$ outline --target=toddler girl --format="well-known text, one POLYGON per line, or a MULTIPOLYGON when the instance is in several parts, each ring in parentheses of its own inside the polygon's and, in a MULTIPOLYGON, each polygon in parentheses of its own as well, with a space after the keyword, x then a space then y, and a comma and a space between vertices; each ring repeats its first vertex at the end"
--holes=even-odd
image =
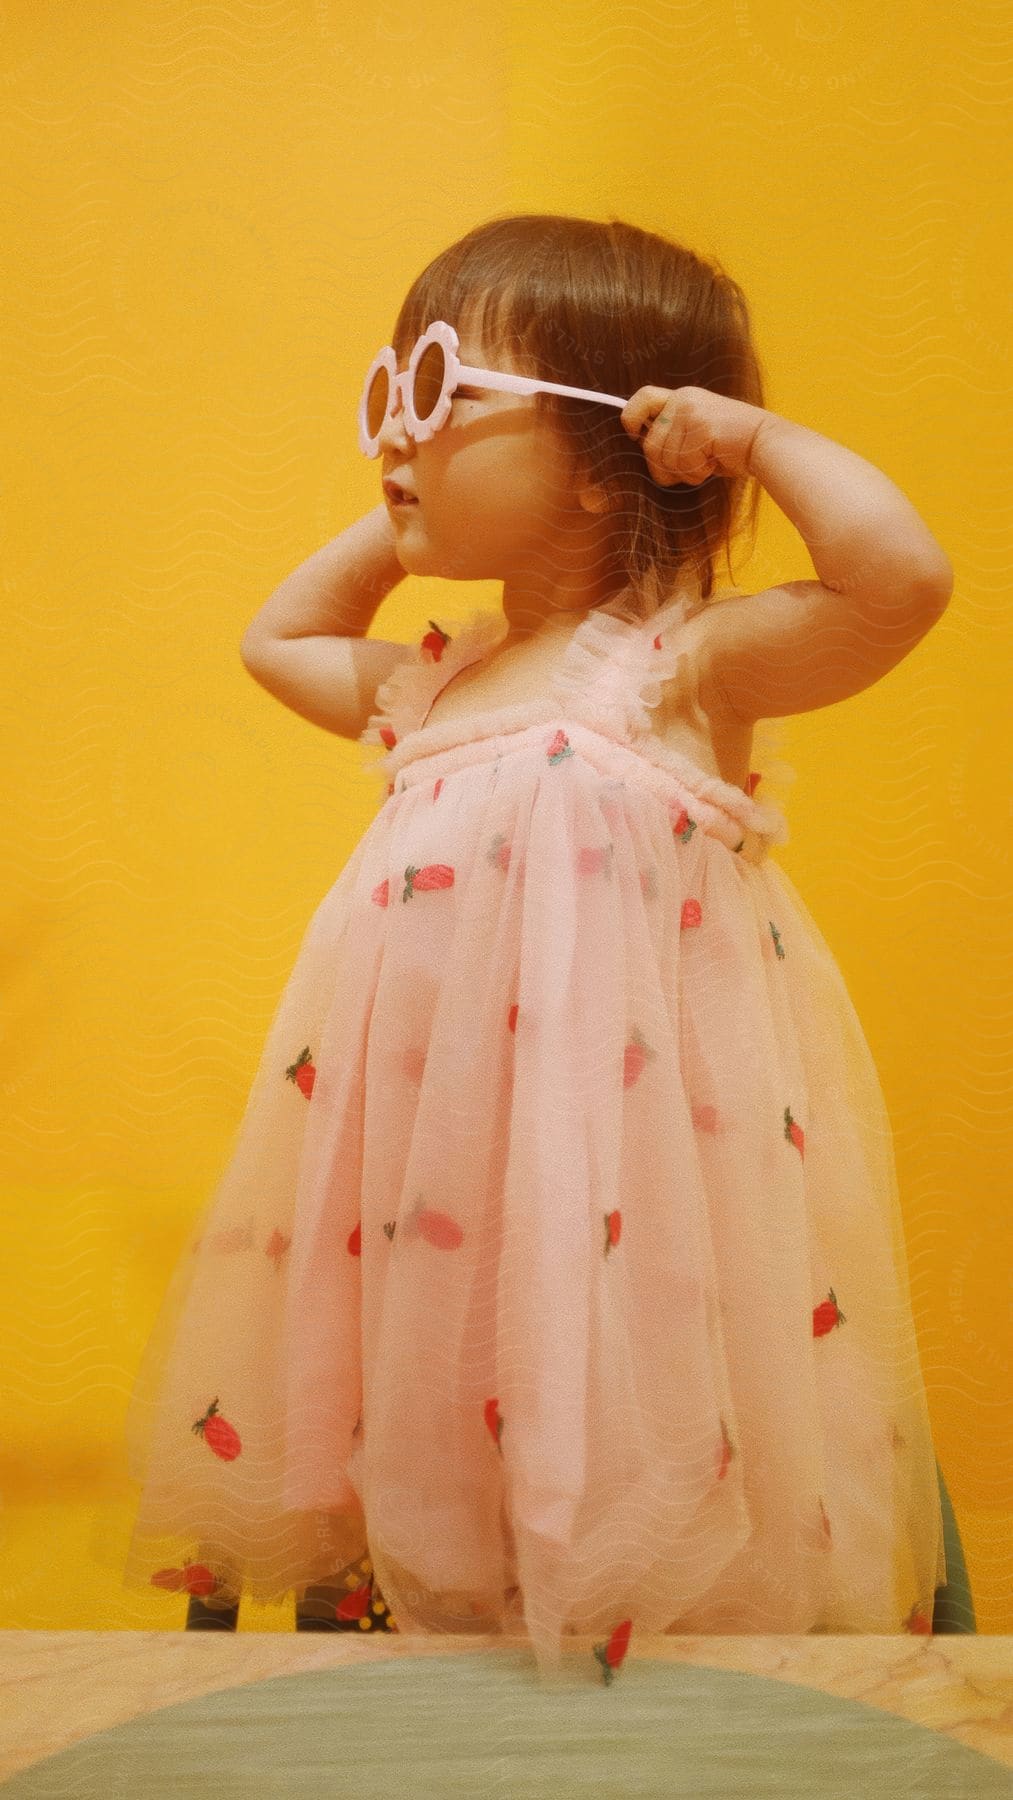
POLYGON ((927 1631, 935 1587, 946 1578, 937 1472, 912 1317, 889 1120, 868 1045, 830 948, 769 849, 788 838, 753 732, 761 722, 834 703, 874 683, 914 647, 945 609, 953 577, 946 557, 903 493, 859 455, 766 408, 745 298, 733 279, 676 243, 623 223, 523 214, 484 223, 437 257, 416 280, 362 390, 360 445, 379 462, 385 500, 281 585, 243 639, 247 667, 269 691, 324 728, 361 741, 379 765, 382 806, 309 923, 273 1022, 234 1146, 173 1278, 134 1392, 127 1437, 143 1495, 127 1558, 127 1581, 187 1592, 205 1608, 296 1595, 302 1620, 423 1633, 519 1633, 551 1682, 567 1638, 609 1680, 631 1634, 927 1631), (800 530, 818 575, 751 594, 717 591, 715 570, 764 488, 800 530), (437 606, 413 647, 364 636, 384 596, 405 575, 502 581, 502 607, 458 625, 437 606))

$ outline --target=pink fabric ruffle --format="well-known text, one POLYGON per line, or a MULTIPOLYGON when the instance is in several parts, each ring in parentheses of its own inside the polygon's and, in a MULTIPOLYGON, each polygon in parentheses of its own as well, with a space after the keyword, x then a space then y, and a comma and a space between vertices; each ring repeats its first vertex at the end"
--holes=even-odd
MULTIPOLYGON (((122 1561, 128 1583, 273 1600, 340 1573, 366 1554, 400 1631, 525 1634, 549 1683, 569 1645, 600 1681, 600 1650, 628 1620, 634 1632, 920 1632, 946 1570, 935 1459, 914 1326, 889 1120, 870 1051, 832 952, 769 848, 788 836, 783 815, 650 738, 649 713, 675 664, 677 641, 653 648, 658 629, 592 616, 545 701, 418 729, 432 669, 396 670, 384 703, 404 728, 381 770, 391 793, 311 920, 274 1018, 234 1145, 175 1271, 133 1391, 127 1441, 142 1500, 122 1561)), ((476 623, 446 654, 474 654, 489 627, 476 623)))

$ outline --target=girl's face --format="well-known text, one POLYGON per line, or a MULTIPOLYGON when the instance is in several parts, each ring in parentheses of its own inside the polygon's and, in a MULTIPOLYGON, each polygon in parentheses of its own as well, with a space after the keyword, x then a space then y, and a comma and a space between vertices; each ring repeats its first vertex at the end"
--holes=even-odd
MULTIPOLYGON (((526 607, 535 625, 550 612, 590 605, 588 583, 600 569, 602 524, 581 501, 569 450, 548 419, 537 413, 535 397, 463 385, 455 391, 448 419, 430 440, 416 444, 406 430, 401 400, 380 434, 381 475, 401 480, 418 499, 418 505, 399 507, 387 502, 396 535, 397 557, 408 572, 460 580, 497 579, 505 582, 504 609, 517 626, 526 607)), ((521 372, 503 345, 487 342, 467 323, 457 324, 461 363, 506 372, 521 372)), ((400 371, 407 366, 407 355, 397 363, 400 371)))

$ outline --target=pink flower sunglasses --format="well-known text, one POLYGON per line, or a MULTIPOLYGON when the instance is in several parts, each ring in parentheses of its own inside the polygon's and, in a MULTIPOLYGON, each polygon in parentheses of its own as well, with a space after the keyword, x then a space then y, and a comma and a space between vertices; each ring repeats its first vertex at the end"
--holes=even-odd
POLYGON ((358 410, 359 443, 364 455, 375 459, 380 453, 379 435, 394 406, 399 391, 403 400, 406 428, 416 442, 426 441, 441 427, 449 414, 452 396, 459 383, 520 394, 548 392, 624 408, 627 398, 464 365, 458 357, 459 339, 453 327, 441 320, 429 325, 415 343, 405 373, 398 374, 395 350, 389 345, 380 350, 367 371, 358 410))

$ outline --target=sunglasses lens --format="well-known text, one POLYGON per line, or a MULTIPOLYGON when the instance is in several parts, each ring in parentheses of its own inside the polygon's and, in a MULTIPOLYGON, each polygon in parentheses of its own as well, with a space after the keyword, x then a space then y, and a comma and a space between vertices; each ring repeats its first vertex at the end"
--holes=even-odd
POLYGON ((369 435, 374 438, 379 434, 385 418, 388 400, 389 382, 387 371, 383 366, 374 373, 367 390, 365 411, 369 435))
POLYGON ((415 413, 420 420, 427 420, 435 408, 443 390, 446 374, 446 365, 443 347, 438 343, 431 343, 426 348, 415 369, 413 399, 415 413))

